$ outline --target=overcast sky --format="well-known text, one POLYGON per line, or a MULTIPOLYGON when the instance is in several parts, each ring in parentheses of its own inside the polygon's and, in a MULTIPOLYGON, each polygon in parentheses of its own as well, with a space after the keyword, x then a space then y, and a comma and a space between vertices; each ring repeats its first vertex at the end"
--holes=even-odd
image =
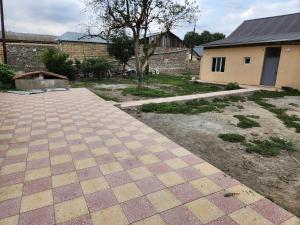
MULTIPOLYGON (((82 0, 4 0, 6 30, 18 32, 35 33, 59 35, 67 31, 75 31, 80 32, 85 31, 89 20, 87 15, 84 11, 85 7, 82 0)), ((300 0, 212 0, 196 0, 201 12, 196 27, 196 32, 201 32, 207 30, 214 32, 222 32, 228 35, 243 21, 249 19, 271 16, 291 13, 300 12, 300 0)), ((193 25, 184 24, 173 31, 182 38, 186 32, 193 29, 193 25)), ((153 32, 157 31, 154 26, 153 32)))

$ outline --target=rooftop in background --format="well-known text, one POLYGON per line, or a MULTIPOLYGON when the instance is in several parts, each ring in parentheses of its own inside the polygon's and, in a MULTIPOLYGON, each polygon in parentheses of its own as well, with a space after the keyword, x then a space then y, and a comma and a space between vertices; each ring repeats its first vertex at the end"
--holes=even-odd
POLYGON ((200 57, 202 57, 204 53, 204 48, 201 44, 201 46, 195 46, 193 49, 194 52, 200 57))
MULTIPOLYGON (((57 37, 58 36, 50 35, 38 34, 26 33, 22 33, 7 31, 6 34, 6 39, 7 41, 20 42, 34 42, 49 43, 53 43, 57 37)), ((0 37, 2 41, 2 34, 0 34, 0 37)))
POLYGON ((81 42, 92 43, 96 43, 107 44, 108 42, 108 41, 98 36, 92 36, 87 34, 74 32, 67 32, 62 35, 56 38, 56 41, 64 42, 81 42))
POLYGON ((273 43, 292 42, 296 42, 300 41, 300 13, 296 13, 294 14, 285 15, 256 19, 244 21, 231 35, 230 34, 227 38, 206 44, 203 46, 206 48, 220 47, 242 45, 247 45, 265 43, 273 43))

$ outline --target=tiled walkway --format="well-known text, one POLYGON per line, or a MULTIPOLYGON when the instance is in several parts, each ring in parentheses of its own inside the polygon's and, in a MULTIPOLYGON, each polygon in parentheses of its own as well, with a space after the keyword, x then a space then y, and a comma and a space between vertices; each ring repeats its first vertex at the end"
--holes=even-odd
POLYGON ((251 93, 261 90, 262 89, 258 87, 252 88, 233 90, 224 91, 205 93, 199 94, 185 95, 183 96, 167 97, 150 99, 124 102, 119 105, 123 108, 139 106, 146 104, 153 103, 160 103, 184 101, 196 99, 205 99, 212 98, 223 97, 231 95, 252 94, 251 93))
POLYGON ((143 225, 196 225, 200 224, 221 225, 269 225, 273 224, 292 225, 299 224, 299 219, 243 185, 227 176, 216 168, 171 141, 112 105, 105 102, 85 89, 74 89, 67 92, 57 92, 27 96, 21 96, 10 94, 0 94, 0 153, 1 159, 0 182, 0 225, 50 225, 54 224, 77 225, 124 225, 128 224, 143 225))

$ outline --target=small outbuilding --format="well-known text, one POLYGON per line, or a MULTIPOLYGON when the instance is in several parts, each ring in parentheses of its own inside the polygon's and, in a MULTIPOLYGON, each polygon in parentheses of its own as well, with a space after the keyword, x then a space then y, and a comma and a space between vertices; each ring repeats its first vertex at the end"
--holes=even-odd
POLYGON ((39 89, 43 90, 50 89, 63 88, 68 89, 69 85, 68 80, 69 79, 65 76, 49 72, 41 71, 34 71, 36 72, 32 72, 21 74, 16 75, 13 79, 15 80, 15 85, 17 90, 34 90, 39 89))
POLYGON ((236 82, 240 84, 272 86, 280 88, 285 86, 300 89, 300 66, 299 62, 300 56, 300 12, 293 14, 285 15, 249 20, 244 22, 230 35, 225 39, 209 43, 204 45, 204 54, 201 61, 200 72, 200 79, 209 82, 216 82, 221 83, 236 82))

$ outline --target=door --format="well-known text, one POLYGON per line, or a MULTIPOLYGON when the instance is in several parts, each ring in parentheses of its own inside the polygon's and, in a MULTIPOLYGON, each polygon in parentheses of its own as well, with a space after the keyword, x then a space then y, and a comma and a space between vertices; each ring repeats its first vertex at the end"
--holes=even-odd
POLYGON ((263 69, 262 77, 261 81, 261 85, 271 86, 275 86, 277 75, 278 67, 280 59, 281 48, 279 47, 270 47, 266 48, 264 64, 263 69))

